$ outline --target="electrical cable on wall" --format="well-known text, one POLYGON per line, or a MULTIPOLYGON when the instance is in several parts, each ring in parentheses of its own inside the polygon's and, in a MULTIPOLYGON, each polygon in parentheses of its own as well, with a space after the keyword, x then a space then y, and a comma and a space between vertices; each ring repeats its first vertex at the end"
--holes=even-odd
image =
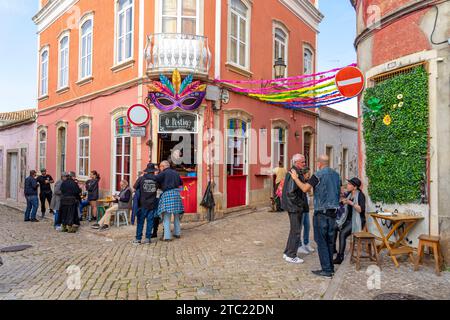
MULTIPOLYGON (((436 43, 433 39, 433 36, 436 30, 436 27, 439 14, 439 9, 437 5, 433 6, 436 8, 436 16, 435 18, 433 30, 430 36, 430 40, 432 44, 437 45, 439 45, 444 44, 448 42, 448 40, 436 43)), ((450 0, 445 1, 447 2, 450 1, 450 0)))

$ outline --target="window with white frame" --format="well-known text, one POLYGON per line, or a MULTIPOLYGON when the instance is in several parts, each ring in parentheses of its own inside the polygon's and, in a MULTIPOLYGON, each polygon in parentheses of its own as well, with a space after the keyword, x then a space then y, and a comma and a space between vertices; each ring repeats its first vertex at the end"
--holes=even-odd
POLYGON ((131 147, 130 124, 125 116, 115 119, 114 124, 114 136, 115 140, 114 153, 114 180, 113 190, 120 191, 120 180, 126 180, 130 183, 131 167, 131 147))
POLYGON ((46 49, 41 53, 41 70, 40 81, 41 79, 40 88, 40 96, 46 96, 48 93, 48 76, 49 56, 49 51, 50 50, 46 49))
POLYGON ((230 11, 230 20, 229 22, 230 26, 229 43, 229 60, 233 63, 248 69, 249 61, 249 51, 249 35, 249 9, 243 1, 239 0, 231 0, 230 11))
POLYGON ((39 170, 45 168, 46 166, 46 150, 47 138, 47 134, 46 130, 42 130, 40 131, 39 132, 39 157, 38 162, 39 170))
POLYGON ((77 175, 83 177, 87 177, 89 173, 89 166, 90 144, 90 126, 86 123, 81 123, 78 128, 78 170, 77 175))
POLYGON ((69 66, 69 36, 65 36, 60 40, 59 45, 59 82, 58 86, 60 89, 68 86, 69 66))
POLYGON ((201 0, 161 0, 162 33, 179 33, 196 35, 199 31, 199 19, 198 15, 199 13, 198 2, 201 0))
POLYGON ((303 73, 306 74, 312 74, 313 72, 313 52, 308 48, 304 48, 304 68, 303 73))
MULTIPOLYGON (((277 27, 276 29, 275 27, 274 38, 274 62, 275 62, 280 58, 282 58, 286 66, 288 65, 287 44, 288 40, 288 36, 286 32, 281 28, 277 27)), ((287 67, 285 70, 285 77, 287 72, 287 71, 287 67)))
POLYGON ((92 56, 93 34, 93 20, 89 19, 82 24, 81 29, 81 42, 80 65, 80 71, 81 69, 80 75, 81 79, 83 79, 92 76, 92 56))
POLYGON ((273 130, 272 148, 273 152, 273 167, 278 166, 278 162, 282 162, 283 166, 287 167, 287 146, 286 133, 286 129, 281 127, 275 127, 273 130))
POLYGON ((126 60, 131 58, 133 54, 133 23, 134 25, 133 16, 134 16, 133 11, 134 0, 118 0, 117 23, 117 53, 116 55, 117 63, 120 63, 126 60))

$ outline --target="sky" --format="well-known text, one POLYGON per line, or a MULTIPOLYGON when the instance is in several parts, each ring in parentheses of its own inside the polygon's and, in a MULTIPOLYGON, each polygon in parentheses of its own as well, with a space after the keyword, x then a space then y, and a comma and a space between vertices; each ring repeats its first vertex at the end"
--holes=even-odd
MULTIPOLYGON (((37 85, 37 42, 36 27, 32 21, 32 17, 38 11, 38 0, 0 0, 0 41, 2 45, 0 51, 0 112, 6 112, 36 107, 37 85), (7 48, 4 44, 8 44, 7 48)), ((319 8, 325 17, 320 25, 318 56, 318 71, 323 71, 350 64, 356 61, 356 55, 353 45, 356 30, 355 12, 349 0, 320 0, 319 8)), ((343 103, 335 105, 336 109, 353 115, 357 114, 356 98, 343 103)))

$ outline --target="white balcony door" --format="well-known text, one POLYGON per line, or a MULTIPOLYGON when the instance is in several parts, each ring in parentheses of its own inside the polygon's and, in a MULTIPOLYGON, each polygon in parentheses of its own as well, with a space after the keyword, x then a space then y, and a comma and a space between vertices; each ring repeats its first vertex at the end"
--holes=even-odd
POLYGON ((160 0, 161 2, 160 8, 161 8, 161 26, 162 33, 173 33, 190 34, 195 35, 199 34, 199 10, 200 12, 199 4, 200 0, 160 0))

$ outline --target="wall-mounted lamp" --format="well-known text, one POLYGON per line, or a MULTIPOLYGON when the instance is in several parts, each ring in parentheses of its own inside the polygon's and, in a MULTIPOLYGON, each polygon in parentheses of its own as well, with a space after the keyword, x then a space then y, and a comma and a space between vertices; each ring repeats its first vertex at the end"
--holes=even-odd
POLYGON ((296 139, 299 139, 300 138, 300 134, 297 130, 295 133, 296 134, 294 134, 296 139))

